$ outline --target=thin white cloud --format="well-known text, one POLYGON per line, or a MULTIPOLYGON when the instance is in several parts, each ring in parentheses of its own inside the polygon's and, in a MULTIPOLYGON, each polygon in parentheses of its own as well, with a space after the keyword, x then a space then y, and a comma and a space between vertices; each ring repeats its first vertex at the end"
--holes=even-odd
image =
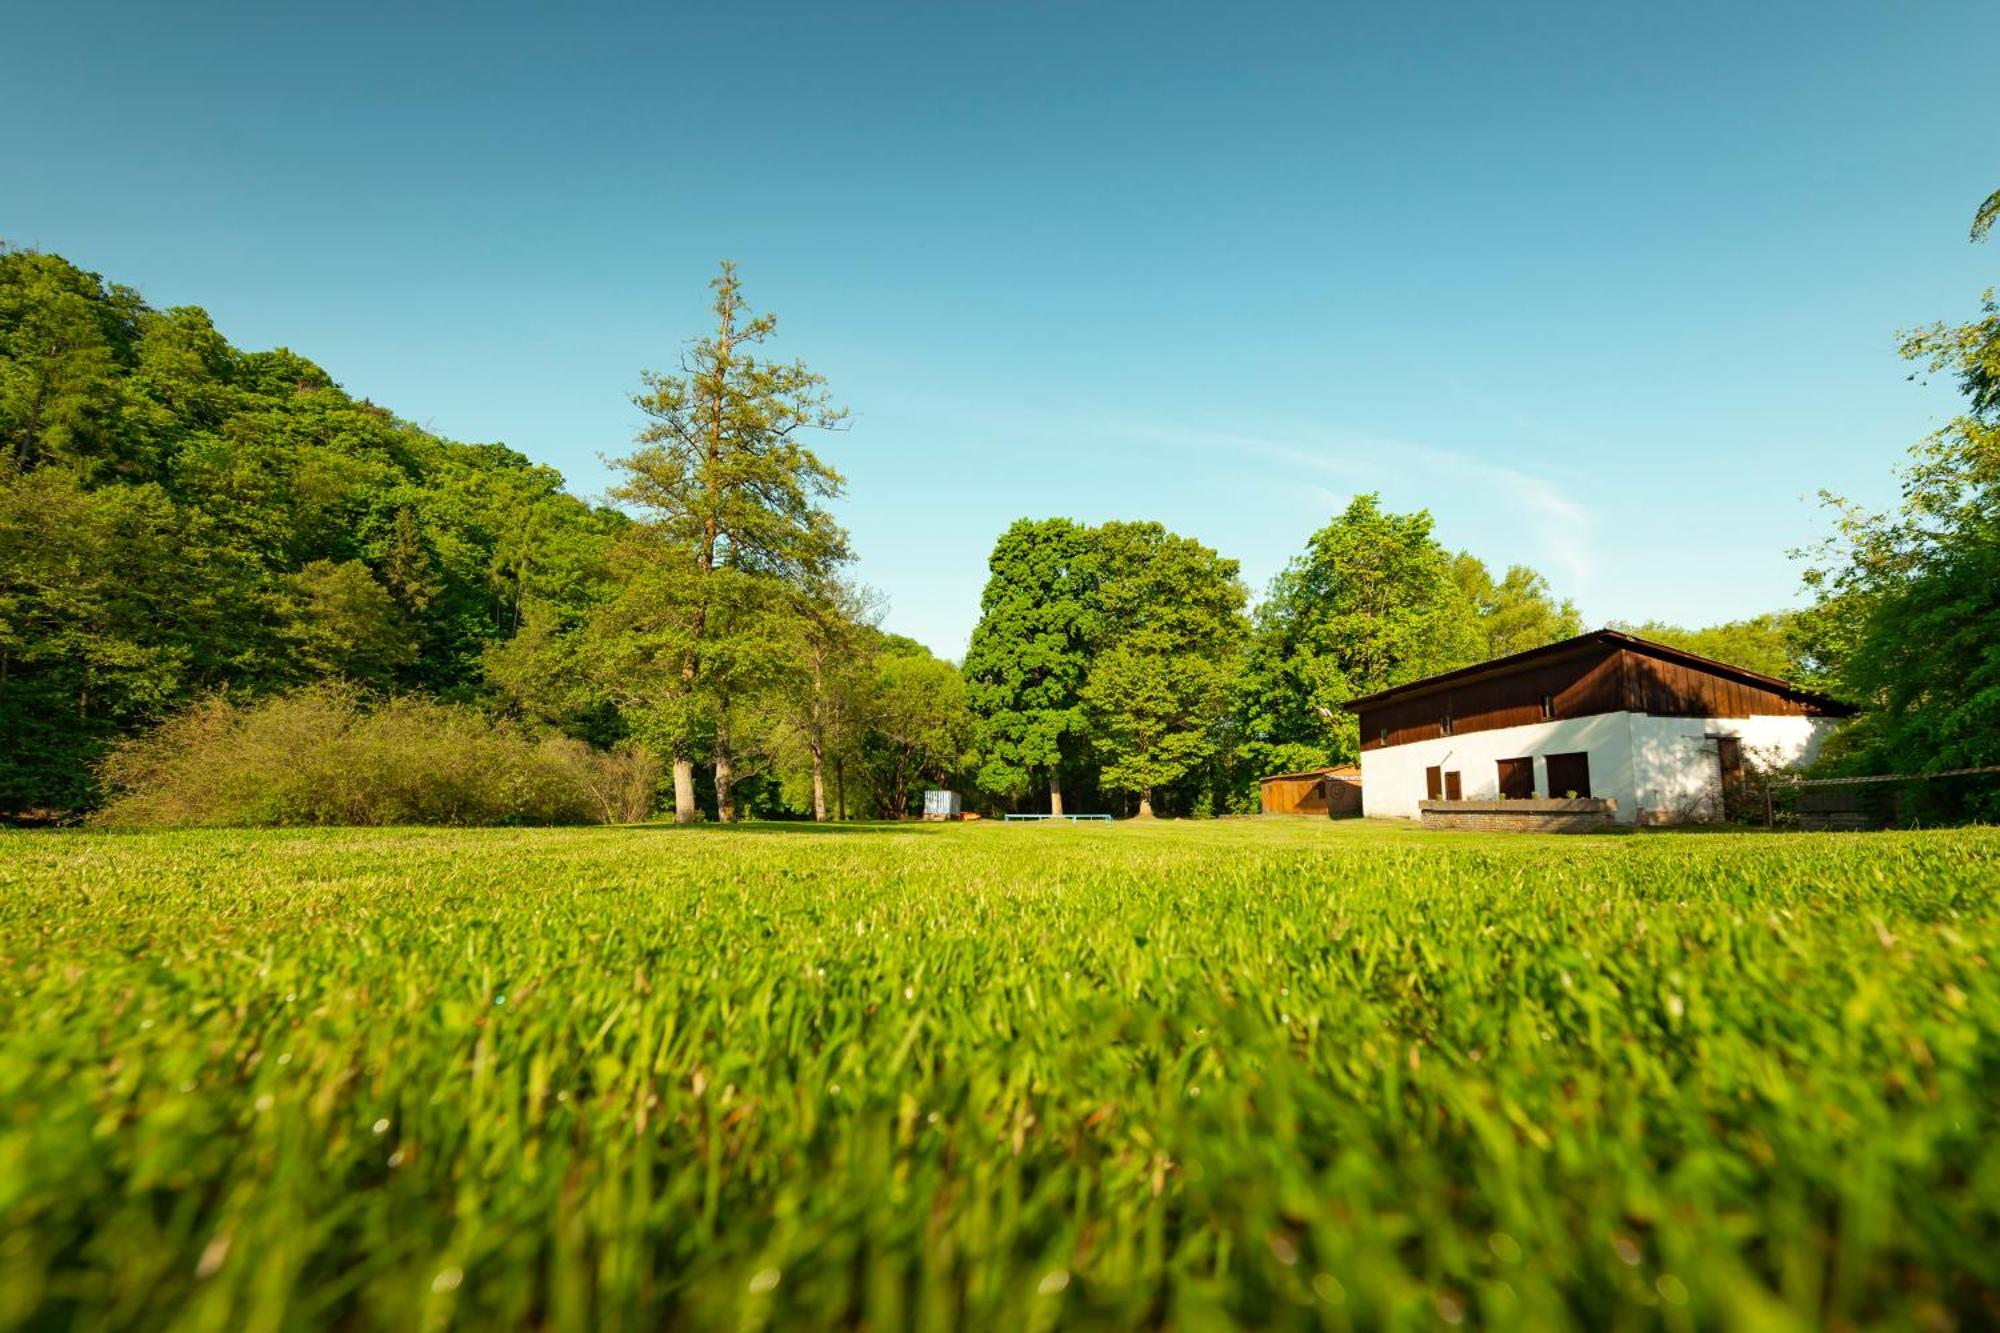
MULTIPOLYGON (((1102 432, 1152 444, 1223 453, 1246 454, 1363 483, 1399 479, 1410 474, 1444 474, 1485 483, 1534 521, 1531 528, 1543 557, 1564 580, 1563 592, 1579 593, 1590 583, 1593 566, 1588 554, 1596 516, 1556 479, 1457 450, 1408 441, 1310 427, 1286 432, 1283 438, 1235 432, 1211 432, 1140 422, 1096 423, 1102 432)), ((1310 491, 1333 496, 1325 487, 1309 486, 1310 491)))

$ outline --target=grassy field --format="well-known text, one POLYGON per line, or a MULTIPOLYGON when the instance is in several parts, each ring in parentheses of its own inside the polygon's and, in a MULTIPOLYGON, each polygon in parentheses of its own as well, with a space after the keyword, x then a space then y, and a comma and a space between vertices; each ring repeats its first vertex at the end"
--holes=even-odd
POLYGON ((2000 1322, 2000 833, 1508 839, 1314 821, 1095 828, 951 827, 208 833, 173 835, 0 834, 0 1328, 1112 1327, 1971 1328, 2000 1322))

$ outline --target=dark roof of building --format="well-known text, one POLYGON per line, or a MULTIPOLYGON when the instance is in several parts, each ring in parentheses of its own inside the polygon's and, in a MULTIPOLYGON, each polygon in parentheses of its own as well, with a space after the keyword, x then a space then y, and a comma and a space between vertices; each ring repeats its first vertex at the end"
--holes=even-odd
POLYGON ((1803 689, 1777 677, 1614 630, 1602 629, 1404 684, 1347 701, 1343 706, 1349 712, 1388 701, 1413 698, 1472 679, 1504 675, 1596 646, 1609 646, 1621 648, 1754 685, 1814 705, 1833 716, 1851 716, 1857 709, 1822 692, 1803 689))
POLYGON ((1361 781, 1361 772, 1358 766, 1349 764, 1312 769, 1296 772, 1265 775, 1259 778, 1260 783, 1278 780, 1336 777, 1357 782, 1361 781))

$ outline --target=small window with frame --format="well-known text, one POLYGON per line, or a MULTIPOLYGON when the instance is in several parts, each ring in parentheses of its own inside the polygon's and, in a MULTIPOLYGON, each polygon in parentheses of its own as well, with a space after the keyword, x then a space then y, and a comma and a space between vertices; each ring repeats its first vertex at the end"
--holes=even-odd
POLYGON ((1546 720, 1553 720, 1555 716, 1555 698, 1553 694, 1544 693, 1541 697, 1541 719, 1546 720))
POLYGON ((1453 734, 1453 719, 1448 713, 1441 716, 1439 720, 1440 734, 1444 736, 1449 736, 1453 734))

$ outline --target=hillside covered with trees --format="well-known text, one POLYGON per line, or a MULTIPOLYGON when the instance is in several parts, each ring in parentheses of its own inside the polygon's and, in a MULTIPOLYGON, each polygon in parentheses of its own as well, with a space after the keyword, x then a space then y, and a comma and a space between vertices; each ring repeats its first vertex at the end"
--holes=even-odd
MULTIPOLYGON (((537 735, 652 748, 679 772, 682 811, 715 804, 718 756, 722 798, 761 812, 811 812, 812 771, 823 768, 834 813, 895 813, 960 760, 965 723, 957 671, 912 642, 874 629, 865 598, 836 578, 846 540, 812 499, 836 483, 785 440, 806 421, 758 415, 815 383, 803 368, 761 366, 742 352, 773 330, 768 318, 747 321, 710 373, 728 376, 727 469, 762 458, 770 468, 699 495, 720 468, 697 466, 676 480, 670 423, 716 383, 651 378, 639 403, 660 426, 626 462, 620 507, 592 507, 564 491, 561 475, 501 445, 450 442, 340 388, 325 370, 287 349, 250 353, 232 346, 199 308, 152 309, 135 293, 45 253, 0 250, 0 815, 67 816, 99 804, 104 773, 157 772, 143 762, 102 767, 115 745, 217 698, 237 712, 332 682, 358 700, 420 697, 537 735), (661 649, 679 633, 700 646, 702 672, 678 694, 661 649), (705 550, 687 544, 692 503, 717 532, 705 550), (708 764, 699 799, 689 793, 696 753, 708 764), (686 581, 688 560, 707 561, 709 582, 686 581)), ((324 720, 301 744, 347 744, 342 707, 308 707, 287 714, 324 720)), ((436 748, 450 738, 404 726, 407 748, 436 748)))

